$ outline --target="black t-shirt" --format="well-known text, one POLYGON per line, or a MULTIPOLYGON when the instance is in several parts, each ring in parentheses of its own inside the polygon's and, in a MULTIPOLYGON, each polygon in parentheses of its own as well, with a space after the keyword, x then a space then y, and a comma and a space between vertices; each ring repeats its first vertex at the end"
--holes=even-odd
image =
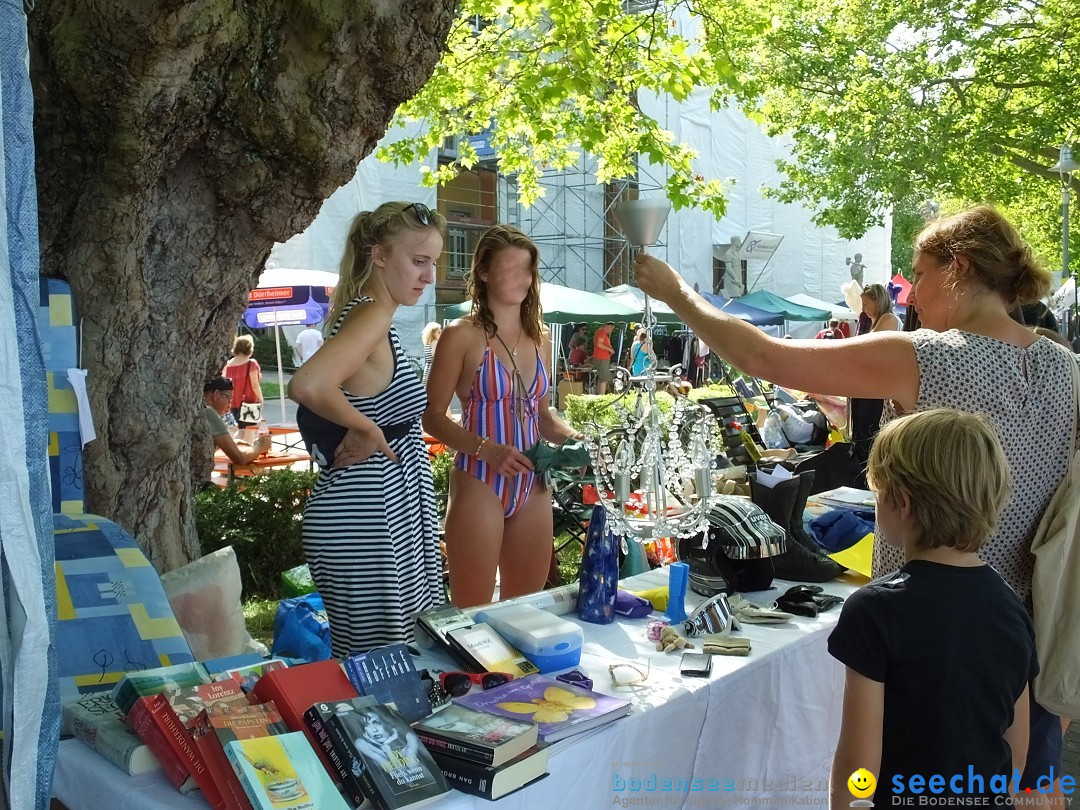
MULTIPOLYGON (((828 643, 832 656, 862 675, 885 685, 882 758, 874 802, 883 807, 891 795, 910 795, 910 776, 944 776, 944 795, 991 795, 991 775, 1012 776, 1011 750, 1002 737, 1013 721, 1015 703, 1038 671, 1032 623, 1018 596, 991 566, 965 568, 918 560, 907 563, 900 571, 869 584, 849 597, 828 643), (961 773, 960 792, 954 792, 950 779, 961 773), (982 783, 969 779, 969 769, 985 778, 982 783), (904 789, 897 791, 894 776, 900 778, 904 789)), ((923 795, 932 795, 923 782, 923 795)))

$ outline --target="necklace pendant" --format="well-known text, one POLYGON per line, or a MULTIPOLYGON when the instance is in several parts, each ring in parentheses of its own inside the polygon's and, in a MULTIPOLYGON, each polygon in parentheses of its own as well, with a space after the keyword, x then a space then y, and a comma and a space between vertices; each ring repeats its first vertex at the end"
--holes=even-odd
POLYGON ((517 356, 517 347, 515 346, 511 353, 512 356, 515 357, 517 356))

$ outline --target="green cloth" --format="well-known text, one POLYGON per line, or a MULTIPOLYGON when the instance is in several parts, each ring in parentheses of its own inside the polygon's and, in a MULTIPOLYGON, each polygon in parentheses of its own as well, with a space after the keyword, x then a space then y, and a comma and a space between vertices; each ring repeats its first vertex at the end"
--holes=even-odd
POLYGON ((575 469, 587 467, 591 461, 585 442, 570 440, 559 446, 540 440, 523 454, 532 461, 536 474, 546 474, 553 470, 564 469, 575 469))

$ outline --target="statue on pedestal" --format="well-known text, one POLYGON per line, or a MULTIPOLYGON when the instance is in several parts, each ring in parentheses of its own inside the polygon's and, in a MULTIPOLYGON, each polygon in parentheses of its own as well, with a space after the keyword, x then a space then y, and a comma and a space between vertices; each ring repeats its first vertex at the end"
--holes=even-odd
POLYGON ((849 268, 850 276, 861 288, 864 284, 864 277, 865 265, 862 261, 862 253, 856 253, 853 260, 849 257, 845 260, 849 268))
POLYGON ((745 262, 740 258, 740 250, 743 242, 739 236, 732 236, 727 250, 725 254, 725 260, 726 271, 723 278, 723 294, 729 298, 737 298, 746 292, 745 262))

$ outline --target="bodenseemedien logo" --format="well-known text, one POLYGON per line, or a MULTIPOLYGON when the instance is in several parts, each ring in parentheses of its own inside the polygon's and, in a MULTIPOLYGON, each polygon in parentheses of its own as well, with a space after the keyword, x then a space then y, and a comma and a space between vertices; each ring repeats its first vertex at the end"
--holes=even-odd
POLYGON ((874 794, 876 786, 876 780, 874 774, 864 768, 861 768, 851 774, 848 780, 848 790, 856 800, 850 803, 850 807, 873 807, 874 803, 867 798, 874 794))

